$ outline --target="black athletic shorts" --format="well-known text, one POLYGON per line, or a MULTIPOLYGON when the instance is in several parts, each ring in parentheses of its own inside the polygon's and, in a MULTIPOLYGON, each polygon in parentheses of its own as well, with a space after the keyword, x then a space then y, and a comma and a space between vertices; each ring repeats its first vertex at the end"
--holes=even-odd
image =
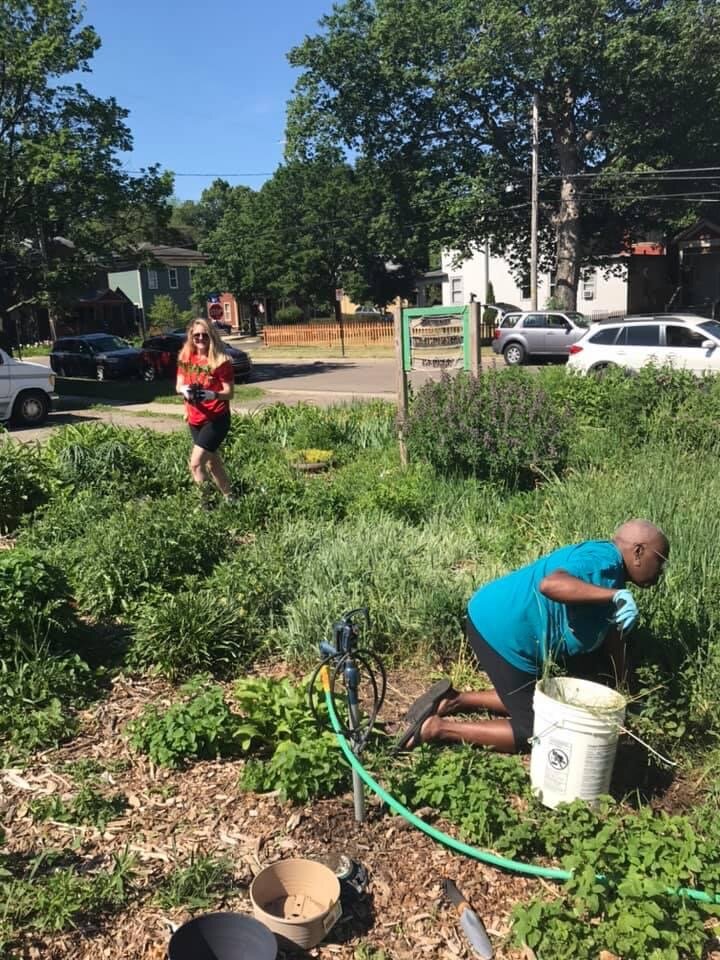
POLYGON ((533 731, 534 716, 533 699, 537 676, 517 669, 490 646, 468 618, 466 624, 466 637, 482 669, 488 676, 508 712, 517 750, 521 752, 528 752, 533 731))
POLYGON ((216 419, 207 421, 201 425, 195 425, 189 424, 189 428, 195 445, 209 452, 216 452, 225 438, 230 428, 230 414, 228 413, 216 419))

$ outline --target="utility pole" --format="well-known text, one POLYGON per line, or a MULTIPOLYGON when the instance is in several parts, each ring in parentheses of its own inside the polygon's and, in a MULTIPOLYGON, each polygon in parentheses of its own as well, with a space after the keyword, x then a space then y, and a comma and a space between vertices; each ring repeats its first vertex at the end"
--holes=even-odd
POLYGON ((539 155, 539 119, 538 96, 536 92, 533 96, 532 109, 532 171, 531 194, 531 241, 530 264, 530 278, 531 310, 537 310, 538 236, 538 177, 539 155))

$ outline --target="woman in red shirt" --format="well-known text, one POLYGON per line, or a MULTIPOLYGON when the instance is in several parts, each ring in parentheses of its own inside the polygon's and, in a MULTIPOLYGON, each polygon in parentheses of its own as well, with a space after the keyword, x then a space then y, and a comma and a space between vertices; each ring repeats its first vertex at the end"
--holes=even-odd
POLYGON ((187 339, 178 356, 176 391, 184 397, 186 418, 193 440, 189 466, 194 482, 201 488, 209 476, 228 502, 232 500, 231 485, 218 450, 230 427, 230 412, 229 401, 233 394, 234 378, 233 368, 217 332, 204 318, 197 318, 190 323, 187 330, 187 339))

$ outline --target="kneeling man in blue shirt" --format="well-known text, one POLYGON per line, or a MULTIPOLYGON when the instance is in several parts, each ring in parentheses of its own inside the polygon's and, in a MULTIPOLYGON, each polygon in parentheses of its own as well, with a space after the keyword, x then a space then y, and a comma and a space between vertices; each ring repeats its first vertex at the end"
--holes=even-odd
POLYGON ((534 562, 478 589, 469 601, 467 612, 467 637, 479 663, 494 685, 490 691, 456 692, 446 679, 435 684, 412 705, 406 717, 407 727, 397 742, 396 749, 408 749, 429 741, 462 742, 485 746, 507 753, 527 751, 533 731, 533 698, 536 681, 549 661, 566 664, 572 671, 572 659, 604 648, 610 658, 618 682, 625 674, 625 635, 636 625, 638 610, 631 592, 624 587, 628 581, 643 589, 657 584, 669 555, 669 543, 663 532, 648 520, 634 519, 619 527, 611 541, 588 541, 558 549, 534 562), (448 715, 486 710, 498 718, 475 723, 447 720, 448 715))

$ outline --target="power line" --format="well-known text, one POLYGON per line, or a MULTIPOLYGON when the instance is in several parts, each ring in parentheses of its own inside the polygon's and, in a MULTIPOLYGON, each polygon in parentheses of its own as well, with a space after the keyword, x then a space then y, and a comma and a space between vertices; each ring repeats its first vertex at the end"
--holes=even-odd
MULTIPOLYGON (((274 172, 223 173, 203 173, 181 172, 168 171, 175 177, 198 177, 207 178, 211 177, 228 179, 235 178, 260 177, 272 176, 274 172)), ((147 171, 139 170, 125 169, 125 173, 138 175, 147 171)))

